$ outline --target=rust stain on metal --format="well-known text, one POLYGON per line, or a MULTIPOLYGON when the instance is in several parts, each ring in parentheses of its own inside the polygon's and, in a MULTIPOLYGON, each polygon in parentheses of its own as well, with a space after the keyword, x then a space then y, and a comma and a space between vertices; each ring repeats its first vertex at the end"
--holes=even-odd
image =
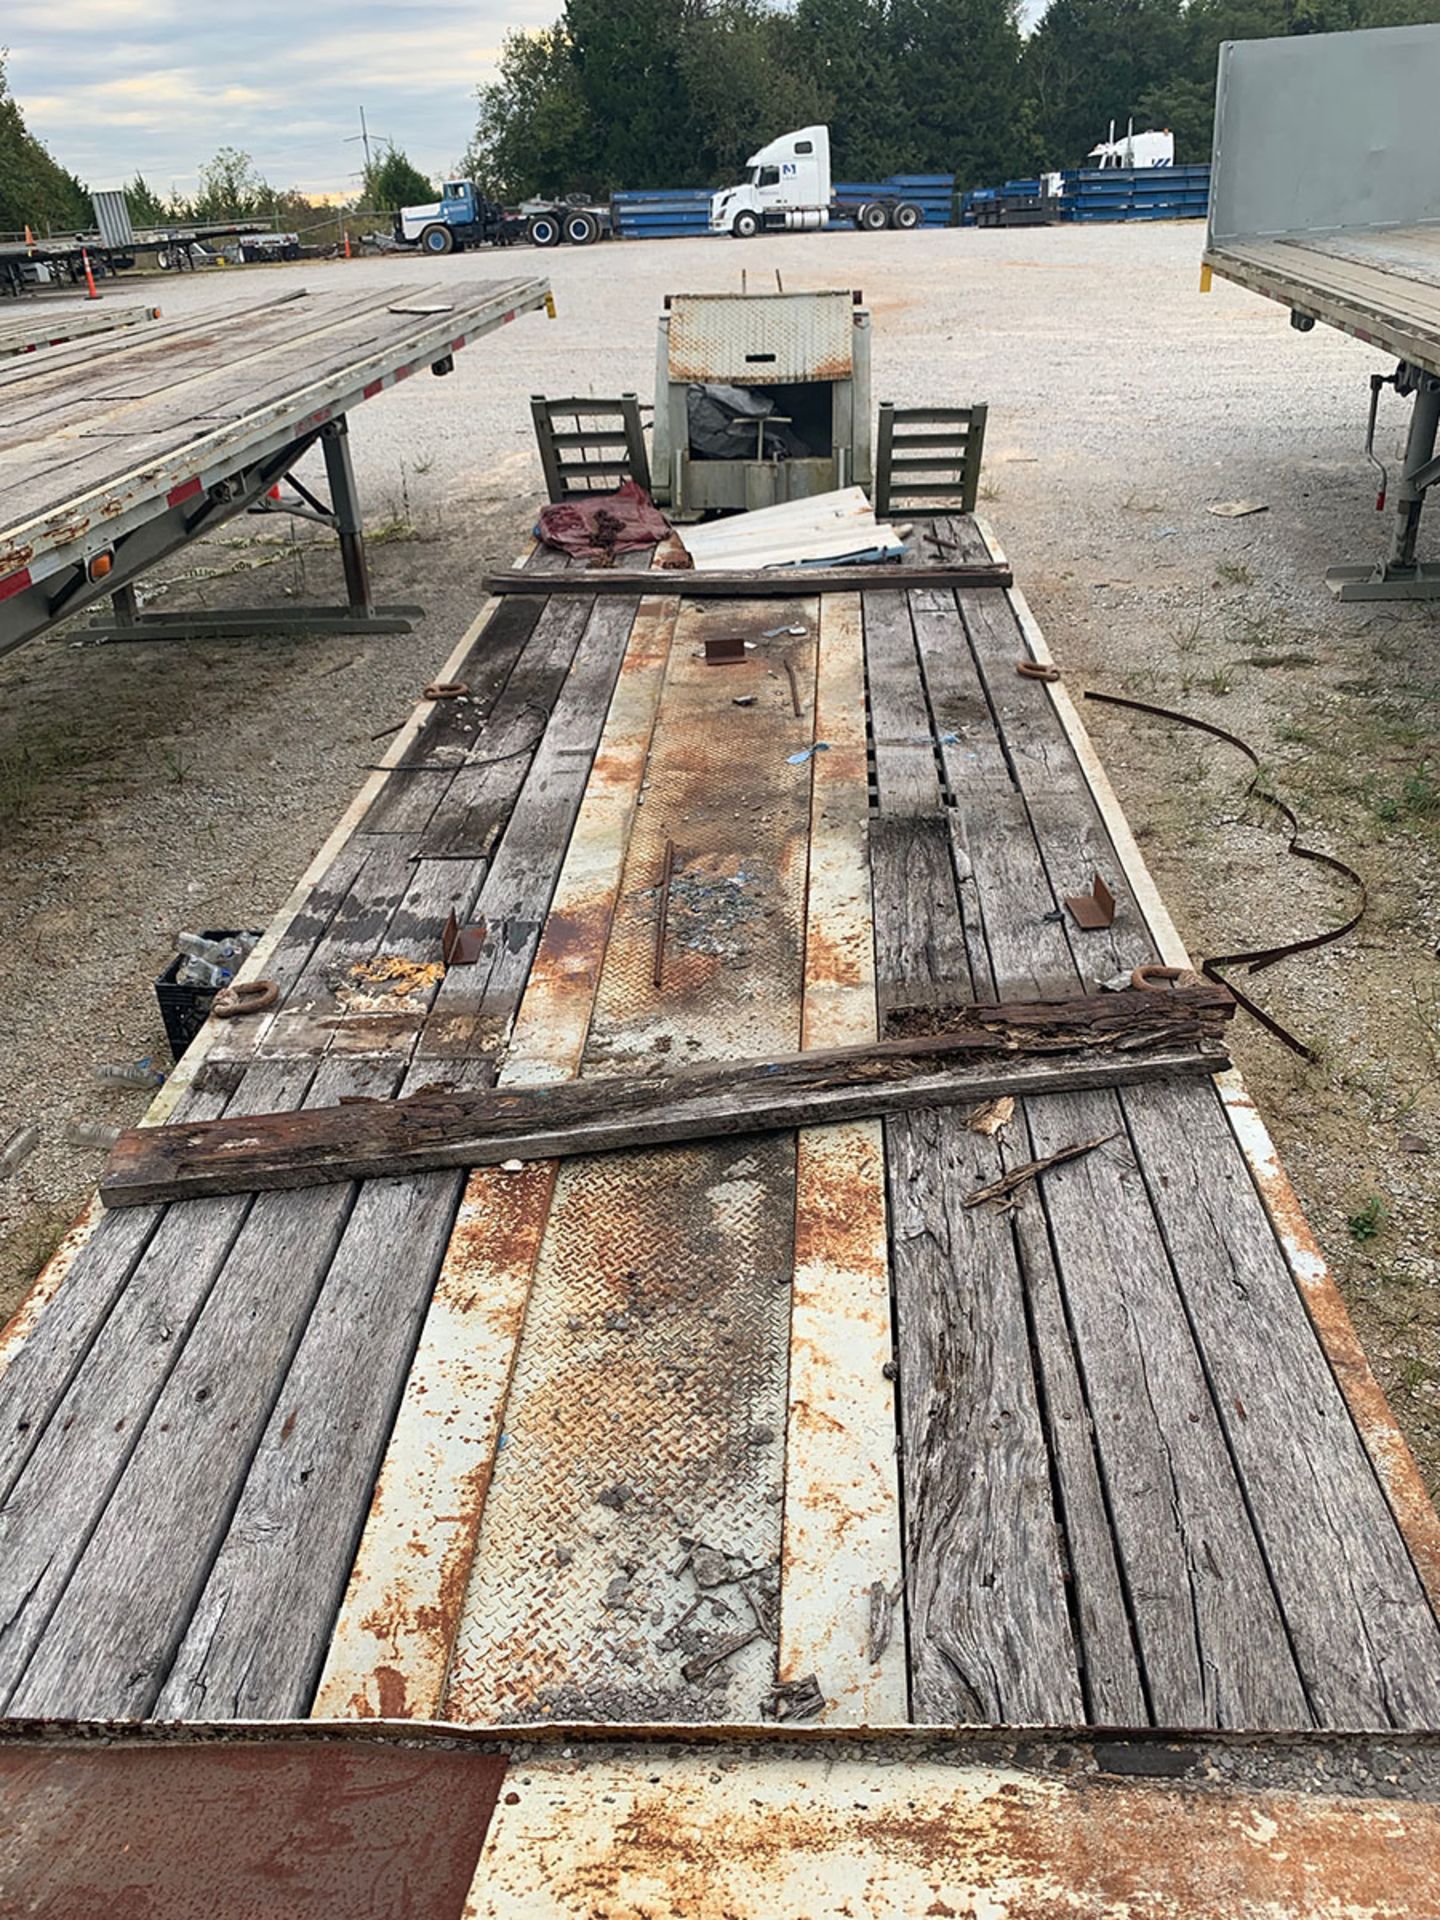
MULTIPOLYGON (((561 1168, 533 1287, 507 1413, 507 1444, 496 1464, 445 1705, 448 1716, 478 1726, 510 1717, 747 1720, 774 1679, 774 1642, 762 1634, 711 1667, 705 1652, 755 1624, 742 1587, 701 1585, 692 1563, 700 1547, 745 1570, 755 1592, 775 1582, 780 1540, 794 1146, 784 1137, 600 1157, 561 1168)), ((773 608, 682 606, 586 1047, 585 1072, 599 1073, 643 1059, 700 1060, 796 1042, 799 1026, 810 770, 788 765, 794 722, 778 707, 738 710, 703 661, 706 634, 773 625, 773 608), (683 834, 684 863, 671 871, 662 991, 654 980, 666 843, 683 834)), ((795 658, 811 671, 812 640, 798 639, 795 658)))
POLYGON ((462 928, 452 908, 443 927, 441 937, 443 961, 445 968, 475 964, 484 952, 488 929, 484 921, 462 928))
POLYGON ((502 1755, 433 1750, 422 1753, 392 1745, 258 1742, 244 1745, 29 1745, 0 1747, 0 1909, 37 1920, 86 1920, 103 1913, 127 1920, 175 1920, 194 1915, 256 1920, 457 1920, 508 1764, 502 1755))
POLYGON ((820 1777, 801 1757, 755 1754, 719 1763, 713 1750, 526 1763, 496 1814, 466 1910, 466 1920, 646 1920, 660 1914, 705 1920, 761 1915, 770 1920, 905 1920, 1087 1920, 1100 1915, 1150 1920, 1317 1920, 1408 1920, 1440 1910, 1440 1809, 1430 1802, 1348 1798, 1281 1790, 1248 1792, 1171 1780, 1042 1775, 1008 1766, 922 1762, 898 1768, 851 1755, 832 1760, 820 1777))
POLYGON ((728 634, 708 637, 704 642, 704 657, 706 664, 716 665, 744 663, 747 651, 744 634, 728 634))

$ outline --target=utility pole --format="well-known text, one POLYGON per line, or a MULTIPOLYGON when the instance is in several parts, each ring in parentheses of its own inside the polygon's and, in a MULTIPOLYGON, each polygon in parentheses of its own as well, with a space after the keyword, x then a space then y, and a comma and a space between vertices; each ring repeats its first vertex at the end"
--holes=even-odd
MULTIPOLYGON (((372 177, 372 164, 371 137, 368 131, 365 110, 362 105, 359 109, 359 115, 361 131, 359 135, 346 137, 345 144, 362 144, 364 153, 364 172, 363 179, 367 187, 372 177)), ((388 136, 376 135, 377 140, 388 140, 388 136)))

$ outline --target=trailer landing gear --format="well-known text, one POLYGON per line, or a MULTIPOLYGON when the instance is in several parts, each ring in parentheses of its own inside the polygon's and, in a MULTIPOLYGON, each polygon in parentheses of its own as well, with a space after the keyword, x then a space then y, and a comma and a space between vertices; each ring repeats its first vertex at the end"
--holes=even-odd
MULTIPOLYGON (((1412 412, 1401 477, 1395 490, 1396 506, 1389 554, 1375 566, 1341 566, 1330 569, 1325 577, 1332 592, 1340 601, 1419 600, 1440 598, 1440 565, 1416 561, 1416 543, 1426 490, 1440 479, 1440 461, 1435 452, 1440 422, 1440 378, 1402 362, 1392 379, 1398 393, 1413 393, 1412 412)), ((1373 445, 1374 408, 1373 401, 1367 453, 1373 445)))

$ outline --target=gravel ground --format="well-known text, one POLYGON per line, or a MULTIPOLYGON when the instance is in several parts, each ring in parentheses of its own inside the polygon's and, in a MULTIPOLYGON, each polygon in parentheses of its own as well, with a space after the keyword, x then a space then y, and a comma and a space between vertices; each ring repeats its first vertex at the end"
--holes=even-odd
MULTIPOLYGON (((1440 780, 1434 614, 1335 605, 1322 584, 1326 563, 1372 557, 1385 539, 1361 445, 1373 351, 1322 328, 1299 337, 1282 309, 1225 284, 1198 294, 1198 224, 986 232, 633 243, 591 251, 248 269, 161 287, 166 312, 346 278, 358 285, 544 270, 557 290, 558 321, 532 315, 462 353, 450 380, 416 379, 356 412, 351 444, 370 519, 379 598, 424 601, 429 615, 411 637, 78 649, 62 634, 0 662, 0 1132, 36 1119, 46 1144, 0 1192, 0 1311, 15 1301, 91 1188, 99 1156, 59 1144, 67 1117, 135 1118, 145 1096, 99 1090, 91 1067, 164 1048, 151 988, 176 926, 264 925, 356 789, 380 730, 400 719, 473 616, 483 570, 517 552, 540 494, 526 401, 531 391, 652 392, 655 320, 666 292, 761 284, 861 286, 873 311, 876 398, 991 405, 984 501, 1069 682, 1185 707, 1251 739, 1312 839, 1355 863, 1370 881, 1370 910, 1356 937, 1258 976, 1255 993, 1320 1054, 1309 1066, 1241 1020, 1235 1048, 1433 1491, 1440 1483, 1440 1267, 1434 1241, 1440 1138, 1440 780), (1225 521, 1206 505, 1243 497, 1266 502, 1266 513, 1225 521)), ((1293 937, 1348 913, 1347 889, 1285 856, 1274 821, 1244 796, 1249 769, 1226 747, 1149 721, 1090 706, 1085 714, 1181 931, 1198 954, 1293 937)), ((330 593, 339 563, 288 523, 245 520, 190 551, 172 571, 166 602, 217 606, 330 593)), ((1398 452, 1405 411, 1387 400, 1381 446, 1398 452)))

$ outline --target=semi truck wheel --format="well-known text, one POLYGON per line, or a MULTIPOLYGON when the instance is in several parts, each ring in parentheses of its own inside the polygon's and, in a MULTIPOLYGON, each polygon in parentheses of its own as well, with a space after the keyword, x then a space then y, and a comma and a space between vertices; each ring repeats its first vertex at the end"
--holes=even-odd
POLYGON ((863 230, 873 232, 883 230, 887 224, 887 209, 880 203, 865 203, 859 209, 856 215, 856 226, 863 230))
POLYGON ((558 218, 550 214, 537 214, 530 218, 527 229, 528 237, 535 246, 545 248, 552 247, 558 244, 562 237, 562 227, 558 218))
POLYGON ((740 239, 753 237, 759 232, 760 224, 759 216, 752 210, 746 209, 738 212, 733 221, 731 231, 733 237, 740 239))
POLYGON ((454 235, 448 227, 436 224, 423 229, 420 241, 421 249, 428 253, 437 256, 450 253, 454 247, 454 235))
POLYGON ((569 215, 565 222, 565 239, 573 245, 587 245, 592 243, 598 238, 600 230, 598 220, 589 212, 579 212, 569 215))
POLYGON ((898 230, 909 231, 917 228, 923 223, 923 213, 921 208, 914 203, 901 201, 893 210, 891 217, 893 226, 898 230))

